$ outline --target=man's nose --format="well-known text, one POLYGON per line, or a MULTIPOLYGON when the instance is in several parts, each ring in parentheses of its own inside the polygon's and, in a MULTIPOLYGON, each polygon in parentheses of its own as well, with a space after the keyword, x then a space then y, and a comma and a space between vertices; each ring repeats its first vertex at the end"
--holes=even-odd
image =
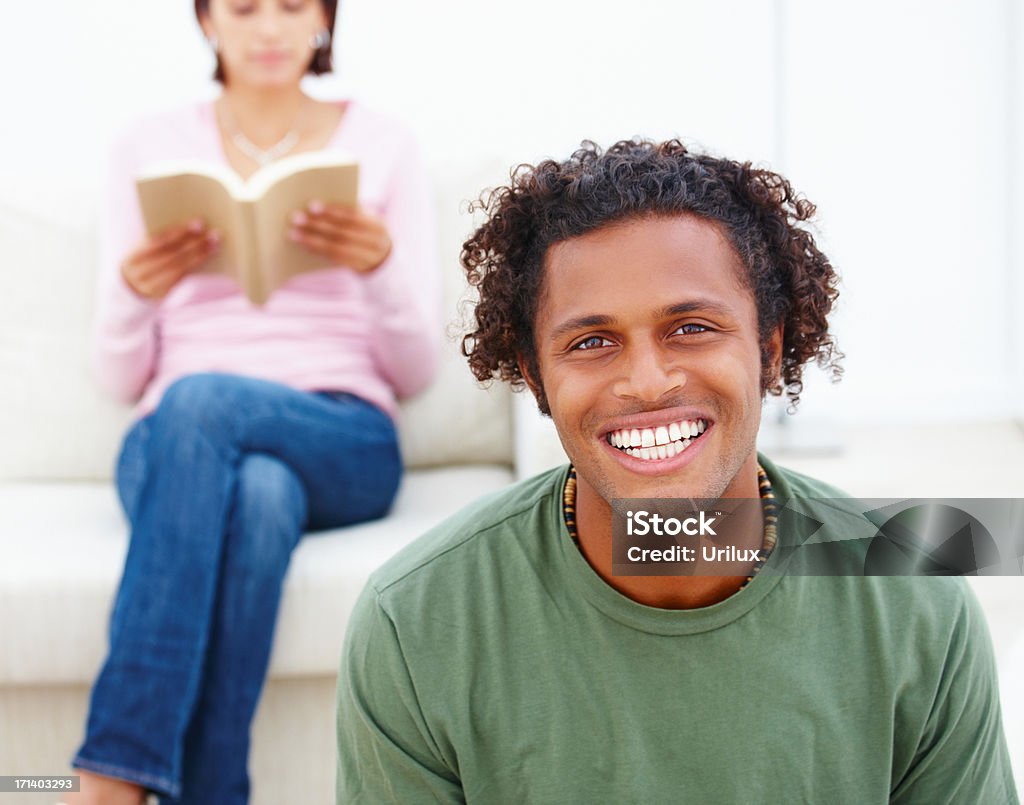
POLYGON ((623 373, 614 383, 613 391, 617 396, 647 402, 656 402, 671 393, 678 391, 686 385, 686 374, 683 368, 672 361, 662 350, 650 345, 635 346, 628 353, 628 359, 622 363, 623 373))

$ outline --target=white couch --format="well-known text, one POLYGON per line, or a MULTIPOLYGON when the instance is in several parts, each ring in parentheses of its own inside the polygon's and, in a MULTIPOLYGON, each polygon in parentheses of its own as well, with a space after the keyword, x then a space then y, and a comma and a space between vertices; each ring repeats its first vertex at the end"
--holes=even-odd
MULTIPOLYGON (((89 224, 70 226, 55 217, 0 207, 0 252, 4 260, 5 291, 0 296, 0 751, 0 774, 63 774, 82 734, 89 686, 105 653, 107 617, 127 546, 127 531, 111 480, 112 465, 130 412, 101 399, 93 384, 88 359, 95 252, 89 224)), ((347 616, 369 573, 396 550, 469 501, 510 482, 527 445, 514 443, 512 395, 501 384, 482 390, 469 373, 455 339, 447 335, 445 361, 434 388, 403 406, 401 424, 407 473, 392 514, 382 521, 310 536, 298 545, 287 577, 268 682, 255 724, 251 763, 254 805, 333 802, 334 777, 334 684, 347 616)), ((452 171, 438 171, 444 178, 438 196, 447 303, 452 321, 466 288, 456 259, 472 223, 463 203, 487 184, 484 172, 453 178, 452 171)), ((559 448, 548 443, 546 463, 560 460, 559 448)), ((92 215, 82 204, 78 220, 88 222, 92 215)), ((19 795, 8 794, 3 801, 15 805, 19 795)))

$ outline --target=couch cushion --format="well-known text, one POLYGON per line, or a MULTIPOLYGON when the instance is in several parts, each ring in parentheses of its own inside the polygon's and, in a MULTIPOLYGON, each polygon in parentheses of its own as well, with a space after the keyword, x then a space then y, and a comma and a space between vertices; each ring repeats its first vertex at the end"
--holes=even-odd
MULTIPOLYGON (((0 684, 90 683, 104 657, 109 610, 122 568, 127 542, 127 531, 114 490, 110 484, 84 483, 74 484, 0 483, 0 490, 0 624, 5 649, 0 653, 0 684)), ((511 480, 511 469, 494 465, 412 471, 407 474, 391 515, 381 521, 306 536, 295 551, 286 582, 270 673, 278 676, 335 673, 347 617, 370 572, 401 547, 478 496, 500 488, 511 480)))
POLYGON ((52 478, 110 478, 119 439, 128 424, 128 410, 101 397, 92 379, 90 364, 90 336, 94 278, 93 273, 94 238, 89 232, 5 207, 0 215, 0 249, 10 267, 4 291, 0 296, 0 375, 6 379, 0 403, 0 480, 52 478))
MULTIPOLYGON (((91 376, 90 353, 95 267, 94 211, 83 208, 77 217, 65 208, 51 218, 18 210, 5 203, 0 211, 0 250, 8 267, 4 292, 0 297, 0 377, 4 377, 4 393, 0 398, 0 480, 109 480, 120 440, 130 420, 130 410, 102 398, 91 376)), ((402 406, 400 424, 405 462, 413 468, 458 463, 513 463, 512 429, 509 394, 502 384, 482 392, 469 372, 453 332, 458 315, 458 304, 468 289, 457 263, 462 242, 473 223, 464 206, 496 174, 494 166, 436 170, 441 265, 445 281, 446 338, 441 370, 433 388, 402 406), (459 439, 451 436, 456 424, 460 430, 459 439)), ((5 188, 5 194, 16 199, 16 188, 5 188)))
POLYGON ((512 395, 505 383, 495 383, 483 390, 471 373, 460 350, 467 302, 472 296, 459 263, 462 244, 472 229, 473 219, 467 208, 467 202, 480 194, 481 188, 497 182, 502 171, 494 161, 477 167, 435 166, 441 271, 444 279, 445 319, 444 347, 438 377, 429 390, 401 405, 399 424, 404 459, 409 466, 422 467, 462 463, 514 463, 512 395))

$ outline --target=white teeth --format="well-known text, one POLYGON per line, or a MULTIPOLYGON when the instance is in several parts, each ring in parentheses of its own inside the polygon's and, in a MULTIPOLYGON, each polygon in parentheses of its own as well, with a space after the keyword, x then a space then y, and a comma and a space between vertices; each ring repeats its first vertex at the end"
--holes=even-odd
POLYGON ((632 456, 653 460, 671 457, 685 449, 696 436, 705 432, 708 426, 704 419, 673 422, 666 426, 658 426, 654 428, 635 429, 624 429, 607 433, 606 440, 613 446, 632 456))
POLYGON ((663 445, 644 447, 626 447, 621 451, 632 457, 648 461, 668 459, 684 451, 691 443, 692 439, 686 439, 682 441, 673 441, 663 445))

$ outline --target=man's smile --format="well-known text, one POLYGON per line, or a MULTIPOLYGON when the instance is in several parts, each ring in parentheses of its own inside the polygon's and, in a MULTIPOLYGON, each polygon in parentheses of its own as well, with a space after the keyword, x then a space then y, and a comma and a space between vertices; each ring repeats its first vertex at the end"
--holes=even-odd
POLYGON ((605 437, 609 444, 631 456, 645 460, 657 460, 670 458, 688 448, 694 440, 704 433, 708 425, 705 419, 685 419, 650 428, 626 428, 610 431, 605 437))
POLYGON ((674 471, 690 463, 696 457, 715 422, 708 414, 690 407, 677 407, 616 418, 601 428, 597 437, 603 450, 608 452, 619 464, 631 472, 643 474, 660 474, 674 471))

